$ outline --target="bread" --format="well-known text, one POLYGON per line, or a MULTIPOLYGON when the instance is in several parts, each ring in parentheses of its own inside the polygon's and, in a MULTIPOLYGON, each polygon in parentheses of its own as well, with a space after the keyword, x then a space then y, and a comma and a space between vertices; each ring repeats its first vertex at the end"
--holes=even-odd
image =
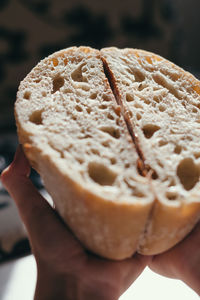
POLYGON ((142 254, 150 255, 160 253, 175 245, 189 233, 200 218, 200 154, 199 143, 200 117, 200 82, 190 74, 161 57, 143 50, 106 48, 99 51, 86 47, 72 47, 55 53, 39 63, 20 84, 15 105, 15 115, 19 139, 32 166, 40 173, 46 188, 52 197, 56 208, 63 219, 86 248, 97 254, 110 259, 120 260, 131 256, 137 251, 142 254))

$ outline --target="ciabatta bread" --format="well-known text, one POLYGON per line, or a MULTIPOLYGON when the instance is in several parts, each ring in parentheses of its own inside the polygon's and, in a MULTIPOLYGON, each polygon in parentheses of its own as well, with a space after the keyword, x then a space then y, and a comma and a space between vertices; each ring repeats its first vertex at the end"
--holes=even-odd
POLYGON ((73 47, 58 52, 43 60, 32 70, 20 85, 15 106, 15 113, 19 139, 32 166, 41 174, 46 188, 54 200, 55 206, 62 217, 86 248, 104 257, 114 259, 123 259, 130 256, 136 251, 145 254, 157 254, 170 248, 183 238, 193 227, 200 218, 200 152, 198 142, 200 123, 200 84, 194 77, 161 57, 139 50, 109 48, 99 51, 86 47, 73 47))
POLYGON ((115 95, 123 109, 130 117, 130 123, 135 134, 146 166, 152 171, 152 185, 156 197, 143 240, 139 248, 140 253, 147 254, 152 254, 166 250, 171 245, 172 246, 190 230, 199 218, 200 192, 200 183, 199 179, 200 169, 200 82, 190 74, 163 58, 154 54, 140 50, 108 48, 102 50, 105 66, 115 95))

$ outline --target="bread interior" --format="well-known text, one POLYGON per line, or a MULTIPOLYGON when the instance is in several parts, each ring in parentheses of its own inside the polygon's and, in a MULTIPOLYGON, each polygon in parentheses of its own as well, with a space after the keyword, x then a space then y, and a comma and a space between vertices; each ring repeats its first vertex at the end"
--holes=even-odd
POLYGON ((123 114, 136 147, 139 156, 143 162, 142 169, 146 170, 151 176, 159 199, 172 205, 182 201, 199 201, 197 194, 199 190, 200 186, 199 178, 200 174, 200 148, 199 144, 200 130, 200 83, 190 74, 161 57, 145 51, 129 49, 120 50, 116 48, 106 48, 101 51, 105 71, 109 79, 114 94, 119 104, 122 108, 123 114))
POLYGON ((137 201, 144 202, 152 201, 153 197, 149 190, 148 179, 141 176, 138 170, 139 157, 130 137, 119 106, 116 101, 103 70, 103 64, 99 52, 88 48, 78 48, 74 47, 57 53, 40 62, 31 72, 23 82, 19 90, 16 105, 16 119, 20 121, 19 127, 23 127, 24 135, 29 136, 29 142, 35 147, 40 149, 44 155, 49 155, 70 177, 81 185, 100 196, 114 201, 131 202, 137 201))

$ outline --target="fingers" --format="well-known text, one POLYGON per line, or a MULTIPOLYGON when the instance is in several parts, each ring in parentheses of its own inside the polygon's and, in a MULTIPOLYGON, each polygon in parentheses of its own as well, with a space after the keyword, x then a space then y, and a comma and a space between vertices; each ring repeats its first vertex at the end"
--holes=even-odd
POLYGON ((177 279, 176 262, 177 262, 176 253, 169 250, 170 251, 165 252, 165 253, 153 256, 152 260, 148 263, 148 267, 154 272, 166 277, 171 278, 177 279))
POLYGON ((125 288, 123 292, 134 282, 143 271, 144 269, 148 264, 152 258, 151 256, 144 256, 137 253, 133 256, 133 257, 124 261, 124 271, 125 269, 126 273, 124 273, 124 286, 125 288))
POLYGON ((200 251, 199 253, 200 245, 200 221, 191 233, 187 237, 174 247, 162 254, 153 257, 152 261, 149 263, 149 267, 154 271, 162 275, 167 277, 179 279, 183 281, 198 293, 200 294, 200 251))
POLYGON ((179 278, 185 282, 195 290, 200 296, 200 240, 200 221, 193 230, 181 243, 177 245, 176 249, 177 253, 177 266, 178 274, 179 278))
MULTIPOLYGON (((183 271, 185 265, 190 264, 190 261, 199 260, 200 263, 200 255, 199 251, 200 247, 200 222, 199 222, 190 234, 184 239, 175 246, 167 251, 158 255, 154 256, 152 260, 149 265, 152 270, 161 272, 166 276, 176 278, 179 276, 180 269, 182 269, 183 271)), ((195 263, 191 263, 192 266, 195 263)))
POLYGON ((22 176, 28 177, 30 174, 30 167, 28 162, 22 150, 22 147, 19 145, 16 151, 13 161, 11 165, 5 169, 1 175, 1 179, 5 186, 8 181, 8 184, 12 176, 11 175, 15 176, 20 175, 18 176, 24 175, 22 176))
POLYGON ((25 157, 21 147, 18 147, 13 161, 11 165, 2 173, 1 178, 3 184, 6 188, 14 200, 19 210, 19 212, 28 230, 32 232, 32 228, 38 226, 42 220, 42 218, 38 218, 40 213, 44 213, 44 209, 49 212, 50 208, 46 201, 45 202, 43 198, 37 191, 28 177, 30 172, 30 167, 26 158, 25 157), (37 215, 37 221, 35 218, 37 215))
POLYGON ((11 196, 14 200, 17 206, 22 219, 27 229, 32 245, 39 247, 42 251, 56 246, 57 247, 65 241, 69 244, 73 242, 74 243, 78 243, 70 232, 67 228, 62 222, 55 212, 43 197, 39 193, 34 186, 28 177, 30 172, 30 167, 28 162, 21 148, 22 147, 18 147, 15 157, 12 163, 2 174, 1 179, 3 184, 6 188, 11 196))
MULTIPOLYGON (((96 269, 98 272, 95 278, 101 282, 105 278, 107 282, 108 286, 116 286, 117 281, 117 290, 118 296, 125 292, 128 288, 137 278, 140 275, 151 259, 151 256, 143 256, 137 253, 133 257, 120 261, 115 261, 103 259, 103 258, 91 255, 89 258, 90 259, 90 263, 85 271, 94 274, 96 269)), ((88 273, 86 277, 89 277, 88 273)), ((91 277, 91 282, 93 280, 91 277)))

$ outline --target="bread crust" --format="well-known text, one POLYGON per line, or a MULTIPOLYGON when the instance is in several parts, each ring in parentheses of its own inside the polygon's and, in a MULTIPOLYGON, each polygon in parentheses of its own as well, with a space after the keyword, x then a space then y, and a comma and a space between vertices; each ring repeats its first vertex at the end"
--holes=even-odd
MULTIPOLYGON (((199 195, 187 202, 164 202, 160 199, 158 191, 149 177, 148 182, 151 195, 146 202, 135 201, 135 203, 114 201, 96 195, 94 191, 89 190, 74 180, 63 170, 59 160, 47 153, 42 148, 34 144, 31 136, 28 131, 24 129, 16 109, 15 114, 19 140, 30 163, 41 175, 47 190, 52 197, 54 201, 56 208, 63 219, 80 241, 84 244, 86 248, 95 253, 109 259, 120 260, 131 256, 137 251, 142 254, 147 255, 152 255, 160 253, 169 249, 185 237, 200 219, 200 206, 199 195)), ((54 59, 65 53, 71 55, 79 48, 73 47, 58 52, 53 55, 54 59)), ((78 51, 86 53, 95 53, 100 58, 104 50, 100 52, 87 47, 80 47, 78 51)), ((128 52, 132 54, 142 53, 150 55, 158 60, 163 59, 146 51, 129 49, 128 52)), ((184 76, 188 77, 194 87, 197 87, 199 83, 191 74, 183 71, 184 76)), ((113 51, 117 48, 109 48, 106 52, 113 51)), ((24 88, 22 83, 20 90, 24 88)), ((18 95, 18 102, 21 100, 18 95)))
POLYGON ((170 206, 165 204, 158 200, 154 204, 149 222, 146 226, 146 231, 140 244, 138 250, 139 253, 145 255, 152 255, 159 254, 166 251, 171 248, 179 242, 194 228, 195 224, 199 221, 200 207, 199 202, 184 203, 180 203, 176 206, 170 206))
MULTIPOLYGON (((161 253, 171 248, 187 236, 197 223, 200 219, 200 195, 195 194, 191 194, 188 202, 182 201, 175 203, 163 202, 159 195, 159 189, 156 190, 156 186, 154 189, 156 192, 156 198, 152 209, 151 218, 148 223, 146 229, 146 233, 144 236, 143 242, 139 247, 138 252, 145 255, 153 255, 161 253)), ((136 50, 129 49, 129 54, 136 54, 143 55, 147 57, 151 57, 158 61, 163 61, 171 67, 169 68, 177 69, 187 81, 190 81, 192 89, 194 88, 199 93, 198 87, 200 87, 200 83, 193 75, 160 56, 153 53, 142 50, 136 50)))
MULTIPOLYGON (((137 251, 141 254, 146 255, 153 255, 161 253, 168 250, 179 242, 193 229, 195 225, 200 219, 200 196, 195 193, 191 194, 188 202, 184 201, 165 201, 160 196, 162 188, 162 184, 159 188, 155 182, 151 182, 155 196, 155 200, 147 220, 146 223, 144 234, 141 238, 137 251)), ((200 87, 200 82, 191 74, 185 71, 171 62, 158 55, 144 50, 127 48, 127 49, 120 50, 114 47, 101 49, 101 53, 104 61, 107 65, 109 75, 110 74, 114 91, 119 102, 125 107, 123 109, 125 112, 129 110, 124 104, 122 95, 119 84, 115 78, 115 74, 107 58, 110 53, 114 53, 115 56, 118 51, 123 51, 124 55, 134 55, 139 59, 143 57, 156 60, 158 62, 163 62, 173 69, 176 69, 191 85, 191 89, 194 89, 199 95, 200 87)), ((146 161, 145 154, 141 148, 139 138, 136 134, 137 138, 133 140, 137 143, 136 149, 138 149, 139 155, 144 162, 146 161)), ((134 124, 132 124, 132 129, 134 132, 134 124)))
MULTIPOLYGON (((120 260, 130 257, 136 252, 145 227, 146 221, 152 206, 153 201, 146 203, 139 202, 135 203, 119 202, 117 203, 98 196, 93 192, 86 189, 61 171, 56 161, 49 156, 42 154, 42 150, 34 147, 25 142, 23 145, 24 151, 33 167, 41 174, 45 187, 54 200, 55 206, 62 218, 71 229, 75 235, 85 246, 89 250, 99 255, 109 259, 120 260)), ((19 135, 20 136, 20 128, 19 135)))

